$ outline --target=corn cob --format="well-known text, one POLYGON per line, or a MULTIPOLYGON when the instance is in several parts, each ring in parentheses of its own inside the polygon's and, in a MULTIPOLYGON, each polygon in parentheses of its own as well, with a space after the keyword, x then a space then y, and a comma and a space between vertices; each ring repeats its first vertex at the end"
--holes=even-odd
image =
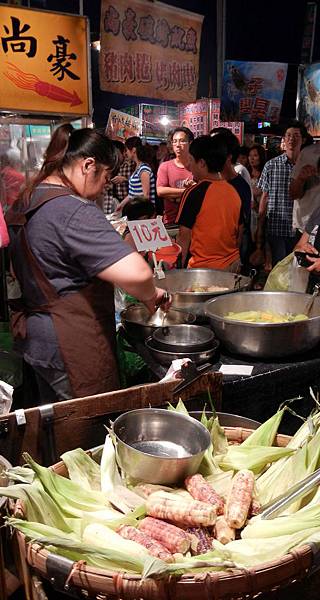
POLYGON ((139 484, 133 488, 133 491, 137 494, 145 498, 154 493, 157 491, 165 491, 170 492, 171 488, 164 486, 159 485, 155 484, 144 483, 140 484, 139 484))
POLYGON ((216 512, 215 507, 207 503, 194 500, 187 500, 180 496, 164 492, 157 492, 152 494, 147 498, 146 505, 146 510, 147 514, 153 517, 170 521, 181 525, 200 526, 209 526, 214 525, 216 518, 216 512))
POLYGON ((150 517, 146 517, 139 523, 139 530, 147 534, 164 546, 172 553, 179 553, 183 554, 187 552, 190 546, 190 539, 187 533, 178 527, 155 518, 150 517))
POLYGON ((254 488, 254 475, 252 471, 246 469, 242 469, 236 473, 232 481, 231 489, 230 489, 226 505, 225 514, 225 518, 228 525, 232 528, 239 529, 243 527, 247 518, 252 499, 254 488))
POLYGON ((226 544, 234 540, 235 538, 235 529, 231 528, 226 521, 224 516, 219 516, 214 527, 215 538, 222 544, 226 544))
POLYGON ((123 525, 117 531, 120 536, 126 539, 134 541, 139 544, 143 546, 148 550, 151 555, 156 557, 164 561, 169 562, 174 562, 174 559, 171 553, 161 544, 155 540, 146 533, 140 531, 136 528, 131 526, 123 525))
POLYGON ((194 499, 212 504, 216 507, 216 511, 218 515, 222 515, 224 512, 224 500, 212 487, 205 479, 200 473, 187 477, 185 481, 185 485, 188 491, 194 499))
POLYGON ((190 549, 193 556, 205 553, 212 549, 212 538, 209 533, 209 532, 206 528, 194 527, 190 527, 186 529, 186 531, 190 537, 191 541, 191 545, 190 549))
POLYGON ((250 518, 259 514, 261 509, 261 506, 259 502, 256 498, 253 497, 252 500, 249 511, 248 516, 248 518, 250 518))

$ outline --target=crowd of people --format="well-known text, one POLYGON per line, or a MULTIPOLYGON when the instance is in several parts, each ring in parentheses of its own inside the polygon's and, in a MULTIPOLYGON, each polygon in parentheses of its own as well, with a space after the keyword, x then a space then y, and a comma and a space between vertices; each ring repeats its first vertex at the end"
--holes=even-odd
MULTIPOLYGON (((11 237, 10 253, 13 273, 20 285, 22 293, 20 300, 11 307, 11 312, 16 348, 36 373, 42 402, 87 395, 115 389, 119 386, 115 342, 113 286, 117 286, 144 303, 152 313, 164 300, 163 291, 155 286, 152 270, 135 249, 130 233, 126 230, 122 239, 105 217, 112 213, 129 220, 147 218, 161 214, 166 226, 178 229, 177 241, 181 248, 180 264, 184 267, 221 269, 236 273, 248 274, 253 267, 267 273, 295 248, 309 253, 310 271, 320 272, 320 204, 317 199, 320 188, 320 144, 310 144, 303 148, 308 134, 300 122, 292 121, 284 133, 282 147, 278 155, 267 161, 264 146, 254 143, 249 147, 241 146, 237 137, 228 129, 219 127, 196 139, 188 128, 181 126, 172 131, 167 141, 154 148, 136 136, 127 138, 125 143, 110 140, 103 133, 93 129, 74 130, 70 124, 62 125, 54 133, 47 149, 41 169, 26 186, 22 173, 14 174, 14 165, 3 162, 0 177, 4 210, 11 237), (4 182, 14 180, 12 188, 4 182)), ((256 287, 263 287, 263 281, 257 278, 256 287)))
POLYGON ((122 163, 118 173, 111 181, 103 196, 107 199, 110 193, 114 201, 103 204, 105 212, 121 212, 125 205, 138 198, 153 202, 155 214, 162 214, 165 225, 179 227, 178 241, 182 248, 182 265, 225 269, 248 274, 253 267, 261 273, 255 284, 258 289, 262 288, 266 277, 275 264, 291 252, 297 243, 316 204, 317 185, 320 181, 317 164, 318 148, 301 123, 293 121, 284 132, 278 153, 268 160, 267 152, 263 145, 254 143, 250 146, 241 146, 237 137, 224 127, 215 128, 206 135, 195 138, 187 127, 177 127, 170 134, 167 142, 154 146, 143 143, 139 137, 128 138, 124 145, 117 142, 122 163), (224 210, 232 198, 231 186, 235 190, 241 202, 241 208, 237 222, 237 229, 231 232, 233 215, 229 212, 224 220, 218 213, 223 203, 224 210), (208 205, 212 213, 209 219, 204 217, 208 205), (219 170, 212 169, 217 163, 219 153, 219 170), (208 200, 214 190, 215 200, 208 200), (220 185, 219 181, 228 182, 228 186, 220 185), (115 188, 122 185, 122 194, 115 188), (224 158, 222 165, 220 155, 224 158))

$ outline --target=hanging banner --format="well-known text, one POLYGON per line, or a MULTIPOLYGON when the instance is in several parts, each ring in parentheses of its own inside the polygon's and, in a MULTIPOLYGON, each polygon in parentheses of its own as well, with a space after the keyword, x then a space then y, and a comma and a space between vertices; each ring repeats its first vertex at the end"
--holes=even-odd
POLYGON ((224 118, 233 121, 239 120, 247 122, 268 121, 278 124, 279 120, 281 107, 287 72, 287 63, 275 63, 271 62, 265 63, 235 61, 227 60, 224 64, 224 72, 221 105, 221 109, 224 114, 224 118))
POLYGON ((196 99, 199 68, 199 51, 203 16, 159 2, 146 2, 142 0, 102 0, 101 4, 100 61, 100 86, 102 90, 122 94, 185 102, 196 99))
POLYGON ((209 106, 210 102, 209 99, 205 99, 201 100, 196 101, 198 102, 187 104, 179 104, 179 124, 190 129, 196 137, 197 136, 204 135, 208 133, 209 127, 209 106))
POLYGON ((91 110, 88 77, 88 22, 86 17, 75 16, 0 5, 0 73, 1 77, 0 96, 1 111, 11 110, 20 113, 32 113, 50 115, 89 115, 91 110))
POLYGON ((220 103, 221 105, 220 99, 210 99, 210 108, 209 127, 209 131, 214 128, 219 126, 220 118, 220 103))
POLYGON ((300 73, 300 89, 298 94, 299 98, 298 111, 298 117, 304 124, 308 130, 309 133, 314 136, 320 136, 320 63, 318 62, 306 66, 300 73))
POLYGON ((110 109, 110 111, 106 129, 106 135, 112 139, 117 140, 124 142, 128 138, 134 136, 140 136, 142 123, 140 119, 134 116, 114 109, 110 109))
POLYGON ((317 11, 317 2, 307 2, 305 18, 301 52, 300 61, 301 64, 310 63, 312 62, 315 34, 316 29, 317 11))

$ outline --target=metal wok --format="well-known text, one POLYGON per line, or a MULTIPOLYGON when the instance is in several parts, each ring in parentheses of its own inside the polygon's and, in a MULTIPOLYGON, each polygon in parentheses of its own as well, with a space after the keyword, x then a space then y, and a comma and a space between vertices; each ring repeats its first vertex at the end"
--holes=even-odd
POLYGON ((304 313, 310 295, 301 293, 289 292, 259 292, 238 293, 209 300, 206 304, 204 310, 217 337, 229 352, 260 358, 276 358, 300 354, 313 348, 320 342, 320 298, 315 298, 309 320, 281 323, 250 323, 229 320, 224 317, 230 310, 234 312, 268 310, 273 312, 297 314, 304 313))
POLYGON ((208 269, 176 269, 166 272, 165 278, 157 282, 157 286, 167 290, 173 297, 172 308, 182 308, 196 314, 203 313, 203 306, 206 301, 214 297, 250 289, 251 285, 251 278, 220 270, 208 269), (222 291, 195 292, 186 290, 194 286, 211 286, 215 285, 226 289, 222 291))

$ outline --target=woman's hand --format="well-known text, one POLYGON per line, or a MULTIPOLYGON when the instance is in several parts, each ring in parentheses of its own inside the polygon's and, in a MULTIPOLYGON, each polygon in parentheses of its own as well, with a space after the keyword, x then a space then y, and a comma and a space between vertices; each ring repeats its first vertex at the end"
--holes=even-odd
POLYGON ((114 184, 119 184, 123 183, 128 182, 128 179, 126 177, 119 175, 117 175, 111 179, 111 182, 114 184))
POLYGON ((154 314, 160 306, 163 311, 167 311, 170 307, 172 303, 172 298, 170 295, 168 299, 167 291, 156 287, 154 295, 150 300, 143 300, 143 302, 148 309, 151 314, 154 314))
POLYGON ((122 200, 118 205, 116 209, 117 214, 118 212, 121 213, 123 209, 130 201, 130 197, 128 196, 122 200))

